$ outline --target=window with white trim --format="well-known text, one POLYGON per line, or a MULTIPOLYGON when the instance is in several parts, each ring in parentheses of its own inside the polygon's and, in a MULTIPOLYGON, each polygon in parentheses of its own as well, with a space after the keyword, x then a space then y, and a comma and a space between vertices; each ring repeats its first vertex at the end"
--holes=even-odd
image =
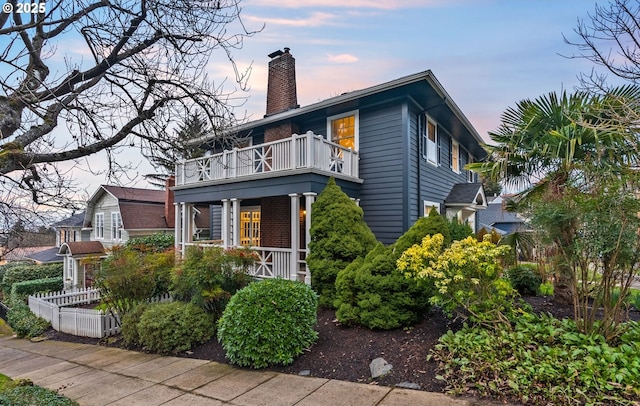
POLYGON ((359 138, 359 113, 357 110, 333 116, 327 118, 327 139, 346 148, 354 150, 358 150, 359 138))
MULTIPOLYGON (((474 183, 475 179, 475 173, 470 170, 467 170, 467 182, 470 183, 474 183)), ((467 163, 469 164, 473 163, 473 156, 470 154, 472 153, 468 153, 467 163)))
POLYGON ((457 173, 460 173, 460 147, 458 142, 454 140, 452 140, 450 154, 451 152, 451 170, 457 173))
POLYGON ((440 203, 438 203, 431 201, 424 200, 423 203, 423 207, 424 207, 423 211, 423 215, 424 217, 428 217, 430 212, 432 208, 435 208, 438 213, 440 214, 440 203))
POLYGON ((111 215, 111 234, 112 240, 122 241, 122 221, 121 216, 119 212, 112 212, 111 215))
POLYGON ((95 238, 98 239, 103 239, 104 237, 104 213, 96 213, 95 216, 95 226, 94 224, 95 238))
POLYGON ((421 150, 423 158, 432 163, 438 165, 438 143, 437 124, 429 116, 420 114, 418 124, 419 128, 418 129, 421 142, 421 150))

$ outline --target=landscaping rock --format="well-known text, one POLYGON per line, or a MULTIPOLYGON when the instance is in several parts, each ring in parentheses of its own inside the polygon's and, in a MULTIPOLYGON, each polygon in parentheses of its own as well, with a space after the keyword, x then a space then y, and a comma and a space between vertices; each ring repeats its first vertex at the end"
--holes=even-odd
POLYGON ((419 384, 414 383, 406 381, 405 381, 395 385, 395 387, 407 389, 411 389, 418 390, 421 388, 419 384))
POLYGON ((301 371, 300 371, 298 375, 301 376, 310 376, 311 372, 310 370, 303 370, 301 371))
POLYGON ((381 357, 380 357, 373 360, 370 364, 371 377, 374 379, 388 374, 392 369, 394 367, 381 357))

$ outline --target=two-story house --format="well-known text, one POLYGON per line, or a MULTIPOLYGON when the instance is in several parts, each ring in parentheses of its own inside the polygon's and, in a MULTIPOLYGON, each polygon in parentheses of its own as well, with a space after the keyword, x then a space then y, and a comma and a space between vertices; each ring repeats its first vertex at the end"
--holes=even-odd
MULTIPOLYGON (((110 248, 126 243, 130 238, 143 237, 159 232, 173 234, 175 225, 173 193, 169 187, 174 184, 171 178, 165 190, 155 190, 107 185, 100 186, 87 202, 87 207, 82 217, 78 215, 58 224, 60 245, 58 254, 64 258, 64 272, 65 288, 87 287, 91 286, 97 259, 103 257, 110 248)), ((203 235, 208 235, 210 222, 208 208, 201 210, 196 206, 192 212, 192 230, 202 230, 203 235)))
POLYGON ((262 118, 239 126, 232 131, 240 142, 233 149, 214 140, 203 140, 203 144, 214 145, 206 156, 177 163, 175 193, 176 211, 176 246, 179 251, 196 241, 188 220, 195 205, 208 205, 211 209, 210 237, 226 247, 246 245, 254 247, 261 257, 255 272, 258 277, 280 277, 310 281, 305 262, 313 202, 332 176, 343 190, 363 208, 366 222, 381 242, 391 244, 432 207, 475 226, 475 212, 486 205, 484 193, 474 174, 464 169, 465 164, 485 158, 481 137, 431 72, 425 71, 360 90, 350 92, 301 108, 297 103, 295 60, 288 50, 270 53, 266 115, 262 118))

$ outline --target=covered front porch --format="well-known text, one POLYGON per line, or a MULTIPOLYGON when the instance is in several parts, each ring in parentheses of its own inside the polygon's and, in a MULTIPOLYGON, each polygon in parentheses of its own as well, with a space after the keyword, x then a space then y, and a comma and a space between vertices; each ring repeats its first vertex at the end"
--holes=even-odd
MULTIPOLYGON (((220 219, 219 239, 198 240, 193 217, 195 204, 183 202, 175 204, 176 225, 175 232, 176 250, 184 254, 188 246, 220 246, 226 249, 234 247, 249 247, 258 254, 259 260, 250 272, 255 276, 261 278, 282 278, 304 282, 310 284, 311 279, 305 262, 310 234, 312 204, 315 200, 317 193, 313 192, 293 193, 286 196, 276 196, 257 199, 244 199, 235 198, 223 199, 217 204, 213 204, 214 219, 220 219), (288 218, 283 217, 286 208, 288 218)), ((219 235, 214 231, 213 236, 219 235)))
MULTIPOLYGON (((175 229, 176 252, 184 253, 188 246, 220 246, 224 248, 243 247, 251 247, 259 255, 259 260, 252 270, 252 274, 260 278, 273 278, 277 277, 300 281, 310 284, 311 277, 305 262, 309 244, 312 213, 312 206, 317 196, 326 186, 330 176, 314 173, 304 173, 284 177, 280 176, 271 178, 250 180, 198 187, 174 187, 176 224, 175 229), (196 207, 208 206, 211 214, 209 233, 200 233, 193 219, 196 207), (208 235, 207 239, 199 238, 198 235, 208 235)), ((347 194, 356 200, 359 196, 361 183, 335 177, 336 181, 347 194)))

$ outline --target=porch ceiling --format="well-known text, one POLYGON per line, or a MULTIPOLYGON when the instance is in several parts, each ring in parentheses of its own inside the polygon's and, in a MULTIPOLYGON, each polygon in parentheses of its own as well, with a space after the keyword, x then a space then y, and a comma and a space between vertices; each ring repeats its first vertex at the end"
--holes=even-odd
MULTIPOLYGON (((185 188, 174 188, 175 203, 204 203, 236 198, 245 200, 265 197, 286 195, 297 193, 313 192, 318 194, 324 190, 329 179, 329 176, 313 173, 303 173, 294 175, 263 179, 248 180, 241 182, 226 183, 185 188)), ((336 178, 336 182, 348 196, 358 199, 362 183, 336 178)))

